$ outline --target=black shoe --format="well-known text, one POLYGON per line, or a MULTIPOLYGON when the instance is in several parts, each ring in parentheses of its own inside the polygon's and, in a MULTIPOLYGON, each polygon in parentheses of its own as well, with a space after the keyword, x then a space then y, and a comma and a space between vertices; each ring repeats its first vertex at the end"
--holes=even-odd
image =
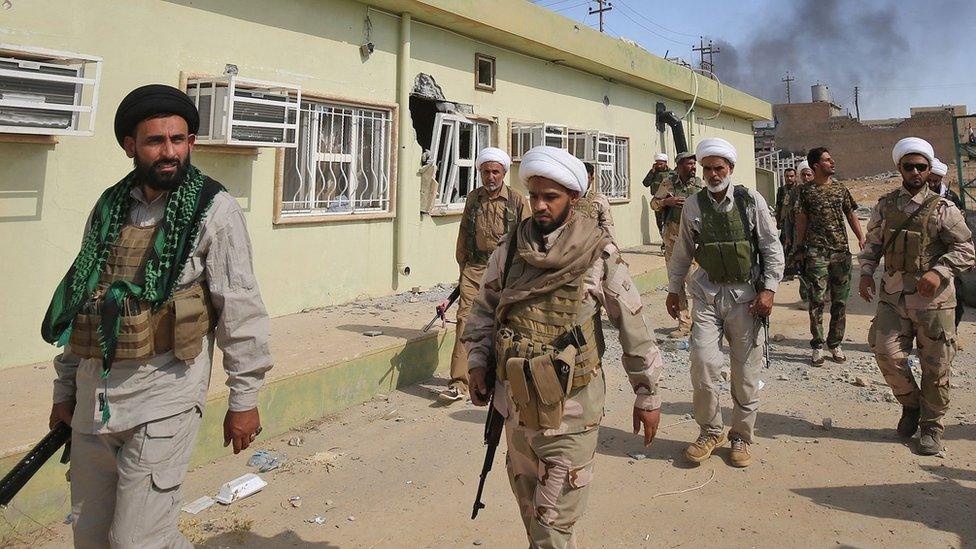
POLYGON ((939 454, 943 449, 941 440, 942 434, 939 429, 932 427, 926 427, 922 429, 922 433, 919 440, 918 451, 920 455, 930 456, 939 454))
POLYGON ((897 426, 897 432, 900 437, 905 438, 910 438, 914 435, 918 428, 918 423, 920 415, 920 408, 915 408, 903 406, 903 412, 897 426))

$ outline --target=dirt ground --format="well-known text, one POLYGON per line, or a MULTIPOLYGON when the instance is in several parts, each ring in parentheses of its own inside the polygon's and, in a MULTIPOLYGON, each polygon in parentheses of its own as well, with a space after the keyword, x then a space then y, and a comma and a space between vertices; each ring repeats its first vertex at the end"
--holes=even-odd
MULTIPOLYGON (((922 457, 896 438, 894 428, 899 411, 864 344, 873 307, 851 297, 847 337, 848 363, 810 368, 806 311, 797 309, 797 282, 781 286, 772 322, 772 366, 766 373, 752 467, 737 470, 727 464, 728 446, 698 468, 683 463, 680 452, 698 434, 691 412, 688 354, 666 335, 674 324, 663 314, 664 291, 657 290, 644 298, 665 355, 664 404, 660 432, 647 450, 630 431, 632 395, 619 362, 620 347, 610 329, 606 362, 608 393, 606 417, 601 428, 595 475, 588 511, 578 527, 584 547, 872 547, 895 546, 962 547, 976 545, 976 365, 976 314, 969 310, 959 335, 966 348, 956 358, 944 457, 922 457), (830 429, 822 427, 824 417, 832 419, 830 429)), ((262 492, 229 506, 216 505, 196 516, 181 512, 181 528, 198 547, 525 547, 525 537, 504 471, 504 448, 500 449, 483 498, 487 505, 475 522, 468 518, 483 457, 481 433, 485 411, 465 402, 440 408, 434 395, 446 382, 437 378, 311 423, 277 439, 259 441, 258 448, 284 452, 289 457, 282 468, 261 475, 269 484, 262 492), (287 443, 295 435, 304 438, 299 448, 287 443), (300 496, 299 508, 289 501, 300 496), (320 515, 324 523, 309 522, 320 515)), ((250 451, 192 470, 183 488, 183 502, 215 494, 221 483, 255 469, 246 466, 250 451)), ((57 524, 29 543, 33 547, 68 547, 70 526, 57 524)), ((730 400, 723 400, 727 421, 730 400)))

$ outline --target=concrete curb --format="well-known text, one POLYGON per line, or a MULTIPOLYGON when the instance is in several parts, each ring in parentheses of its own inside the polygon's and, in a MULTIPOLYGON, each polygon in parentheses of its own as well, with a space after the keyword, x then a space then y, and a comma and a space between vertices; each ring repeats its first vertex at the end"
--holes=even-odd
MULTIPOLYGON (((436 371, 448 369, 455 338, 454 330, 448 330, 429 334, 410 341, 360 355, 354 358, 271 380, 261 392, 260 412, 264 431, 261 438, 274 438, 311 419, 327 416, 367 401, 380 393, 385 393, 429 379, 436 371)), ((51 458, 39 471, 8 507, 0 512, 0 545, 16 540, 21 536, 65 517, 70 510, 69 490, 65 477, 68 467, 51 458)), ((190 468, 207 463, 230 453, 223 445, 223 418, 227 408, 226 395, 220 394, 208 399, 190 468)), ((642 294, 653 291, 667 281, 666 269, 661 268, 633 276, 635 283, 642 294)), ((27 451, 0 458, 0 475, 5 474, 25 455, 27 451)))

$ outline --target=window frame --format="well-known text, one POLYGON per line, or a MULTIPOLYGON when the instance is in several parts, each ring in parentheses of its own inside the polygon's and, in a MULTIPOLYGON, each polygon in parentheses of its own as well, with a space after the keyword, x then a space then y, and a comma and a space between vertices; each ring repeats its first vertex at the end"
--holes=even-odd
MULTIPOLYGON (((326 103, 331 106, 346 107, 354 109, 384 110, 389 112, 389 120, 390 130, 389 135, 390 151, 387 162, 389 169, 389 206, 387 211, 359 213, 354 212, 326 214, 313 212, 306 214, 288 214, 283 207, 284 178, 286 149, 281 148, 275 150, 273 225, 299 225, 383 219, 392 219, 396 217, 396 194, 398 190, 397 158, 399 149, 399 141, 398 126, 399 112, 397 103, 366 101, 333 95, 302 91, 302 102, 326 103)), ((300 141, 298 145, 293 151, 299 151, 302 145, 300 141)), ((299 104, 299 116, 302 109, 299 104)))
POLYGON ((550 144, 549 140, 562 139, 561 148, 569 152, 582 161, 594 164, 598 177, 594 180, 599 182, 601 191, 611 204, 627 203, 632 199, 630 170, 631 162, 631 150, 629 137, 602 131, 581 129, 551 122, 533 122, 518 120, 509 120, 509 152, 513 162, 521 162, 522 151, 540 144, 550 144), (624 196, 613 196, 603 193, 605 187, 603 177, 610 178, 612 187, 614 179, 624 179, 619 185, 624 192, 624 196), (610 151, 601 151, 601 144, 610 144, 610 151), (524 146, 527 139, 528 147, 524 146), (582 158, 578 153, 582 151, 582 158))
MULTIPOLYGON (((471 183, 468 193, 482 186, 475 164, 478 152, 485 147, 495 146, 497 142, 497 123, 494 119, 473 115, 445 113, 436 113, 429 154, 429 158, 438 165, 436 178, 437 184, 437 196, 431 209, 428 214, 432 216, 438 216, 459 215, 463 212, 465 201, 447 203, 441 202, 441 197, 445 195, 446 190, 452 191, 458 186, 458 181, 448 182, 442 179, 446 175, 441 169, 441 159, 444 152, 441 142, 442 127, 446 122, 453 123, 454 128, 451 132, 452 147, 460 146, 460 134, 456 130, 462 124, 472 124, 471 159, 461 159, 457 153, 452 155, 451 173, 446 176, 452 178, 459 177, 458 172, 460 167, 470 167, 471 183), (480 148, 478 141, 478 126, 486 126, 488 143, 480 148), (450 187, 445 190, 445 184, 450 187)), ((458 153, 456 148, 451 152, 458 153)))
POLYGON ((496 57, 481 53, 475 53, 474 72, 474 79, 475 89, 478 90, 495 93, 497 84, 497 62, 496 57), (480 72, 480 63, 485 60, 491 64, 491 84, 488 85, 481 83, 479 78, 480 72))

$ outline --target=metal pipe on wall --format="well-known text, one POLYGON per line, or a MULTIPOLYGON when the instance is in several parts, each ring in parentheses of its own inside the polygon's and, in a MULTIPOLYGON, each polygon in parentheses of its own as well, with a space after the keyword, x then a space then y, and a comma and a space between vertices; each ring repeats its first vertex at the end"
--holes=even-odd
POLYGON ((409 137, 412 133, 409 102, 412 85, 410 74, 411 14, 403 13, 400 19, 400 44, 397 63, 397 77, 398 81, 397 98, 399 115, 398 122, 398 143, 396 193, 396 213, 394 221, 394 245, 395 279, 397 288, 411 272, 409 251, 410 241, 407 229, 408 220, 419 214, 419 210, 411 212, 409 196, 412 191, 408 182, 410 178, 410 159, 407 153, 412 141, 409 137))

